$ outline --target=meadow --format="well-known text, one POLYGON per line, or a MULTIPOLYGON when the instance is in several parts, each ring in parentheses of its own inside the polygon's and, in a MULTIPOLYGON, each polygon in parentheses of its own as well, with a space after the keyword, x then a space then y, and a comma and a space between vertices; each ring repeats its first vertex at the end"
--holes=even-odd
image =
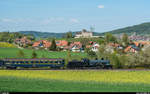
MULTIPOLYGON (((67 56, 67 52, 50 52, 46 50, 36 50, 37 56, 39 58, 44 58, 42 57, 47 58, 65 58, 67 56)), ((0 58, 17 58, 17 54, 20 49, 16 48, 0 48, 0 58)), ((26 58, 31 58, 32 57, 31 54, 32 56, 32 51, 34 50, 30 49, 22 49, 23 53, 24 51, 25 57, 26 58)), ((87 57, 85 56, 87 56, 86 53, 77 53, 71 52, 71 56, 75 58, 87 57)))
POLYGON ((13 92, 149 92, 150 90, 150 71, 135 71, 111 70, 0 70, 0 92, 4 91, 13 92))

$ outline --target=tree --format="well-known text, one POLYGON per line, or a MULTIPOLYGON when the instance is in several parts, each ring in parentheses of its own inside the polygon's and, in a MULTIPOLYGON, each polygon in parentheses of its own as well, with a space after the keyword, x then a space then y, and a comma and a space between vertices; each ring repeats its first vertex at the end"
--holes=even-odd
POLYGON ((94 51, 90 50, 89 50, 87 54, 92 58, 93 58, 97 57, 96 53, 94 51))
POLYGON ((54 38, 52 41, 52 43, 49 49, 49 50, 56 51, 56 46, 57 48, 56 43, 54 38))
POLYGON ((20 49, 17 55, 20 59, 21 56, 21 58, 25 57, 24 52, 21 50, 20 49))
POLYGON ((120 63, 121 59, 120 61, 119 57, 115 51, 114 53, 110 55, 110 57, 111 61, 114 66, 114 68, 119 69, 123 68, 121 61, 120 63))
POLYGON ((86 45, 90 44, 89 43, 89 39, 87 38, 81 38, 80 42, 81 42, 83 49, 85 49, 86 45))
POLYGON ((113 42, 117 42, 117 40, 115 36, 114 36, 110 33, 106 33, 105 36, 105 41, 106 43, 113 42))
POLYGON ((67 52, 67 54, 65 62, 65 67, 66 69, 67 65, 71 58, 71 54, 69 49, 67 52))
POLYGON ((67 37, 65 38, 72 38, 73 36, 72 37, 72 32, 70 31, 68 32, 67 32, 65 36, 67 37))
POLYGON ((105 56, 105 46, 106 45, 102 44, 101 45, 98 49, 98 57, 100 58, 104 58, 105 56))
POLYGON ((124 46, 128 46, 129 42, 128 35, 124 33, 122 37, 122 41, 124 46))
POLYGON ((32 58, 37 58, 37 54, 34 50, 32 53, 32 58))

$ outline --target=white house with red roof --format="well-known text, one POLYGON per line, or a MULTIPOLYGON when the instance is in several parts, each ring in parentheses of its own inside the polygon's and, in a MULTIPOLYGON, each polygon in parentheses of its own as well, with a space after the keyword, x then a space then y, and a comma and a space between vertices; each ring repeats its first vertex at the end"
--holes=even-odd
POLYGON ((79 42, 74 42, 70 44, 69 49, 73 52, 83 52, 82 44, 79 42))

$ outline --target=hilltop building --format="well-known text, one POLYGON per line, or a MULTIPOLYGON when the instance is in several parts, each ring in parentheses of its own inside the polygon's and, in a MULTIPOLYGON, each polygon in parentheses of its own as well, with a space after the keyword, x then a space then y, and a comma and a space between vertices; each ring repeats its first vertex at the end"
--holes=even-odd
POLYGON ((93 32, 87 31, 84 29, 80 32, 77 32, 75 36, 75 38, 87 38, 100 37, 98 36, 93 36, 93 32))

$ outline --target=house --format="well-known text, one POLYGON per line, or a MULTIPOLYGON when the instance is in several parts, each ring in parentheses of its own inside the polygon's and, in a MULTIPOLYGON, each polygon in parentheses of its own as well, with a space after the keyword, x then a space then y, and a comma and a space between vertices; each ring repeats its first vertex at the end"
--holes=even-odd
POLYGON ((145 36, 137 35, 135 31, 134 34, 133 34, 130 36, 129 37, 130 40, 135 41, 150 41, 150 38, 147 36, 145 36))
POLYGON ((32 47, 36 48, 37 49, 41 47, 41 48, 45 48, 46 49, 50 47, 51 46, 51 42, 49 42, 46 40, 40 40, 38 41, 33 43, 32 47))
POLYGON ((84 52, 83 47, 82 49, 82 44, 79 42, 73 42, 73 44, 72 42, 68 48, 73 52, 84 52))
POLYGON ((97 43, 95 43, 92 45, 92 49, 91 50, 95 52, 98 52, 98 48, 101 46, 97 43))
POLYGON ((124 51, 127 52, 136 53, 141 50, 140 49, 139 47, 138 49, 138 47, 134 45, 131 45, 127 47, 124 51))
POLYGON ((117 49, 122 50, 123 48, 120 44, 116 43, 109 43, 108 45, 112 47, 117 49))
POLYGON ((99 47, 101 46, 98 44, 98 43, 90 41, 89 44, 91 45, 86 45, 86 48, 91 48, 92 51, 97 52, 99 47))
POLYGON ((25 46, 29 44, 32 44, 31 40, 30 40, 25 37, 21 38, 18 38, 14 41, 15 43, 20 45, 21 46, 25 46))
POLYGON ((56 41, 56 42, 57 47, 59 47, 63 49, 64 47, 68 46, 68 42, 64 40, 58 40, 60 41, 56 41))

